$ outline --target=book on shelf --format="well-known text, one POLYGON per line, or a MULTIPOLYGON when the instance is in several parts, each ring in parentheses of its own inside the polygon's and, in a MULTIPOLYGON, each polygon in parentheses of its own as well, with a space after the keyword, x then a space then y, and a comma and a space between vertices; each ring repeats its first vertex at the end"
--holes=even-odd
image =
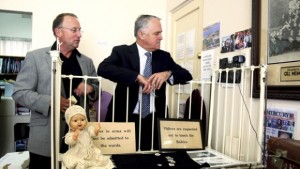
POLYGON ((2 70, 3 58, 0 58, 0 73, 2 73, 2 70))
POLYGON ((0 58, 0 73, 18 73, 21 69, 24 62, 24 60, 19 58, 7 57, 3 58, 0 58))
POLYGON ((30 115, 30 109, 23 106, 19 104, 17 104, 16 107, 16 114, 19 115, 30 115))

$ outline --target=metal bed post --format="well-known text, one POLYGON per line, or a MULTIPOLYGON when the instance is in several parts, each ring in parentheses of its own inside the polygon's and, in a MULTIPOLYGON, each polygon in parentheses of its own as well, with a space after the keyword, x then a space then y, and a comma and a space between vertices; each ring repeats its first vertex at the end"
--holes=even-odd
POLYGON ((211 142, 212 132, 214 113, 214 101, 215 97, 214 97, 215 95, 216 75, 214 71, 212 73, 211 91, 210 105, 209 118, 208 137, 207 146, 210 150, 211 148, 211 142))
MULTIPOLYGON (((227 111, 227 104, 225 104, 224 107, 224 117, 222 122, 223 124, 223 128, 222 143, 222 153, 225 154, 226 137, 226 133, 227 125, 226 127, 227 111)), ((226 68, 226 76, 225 89, 225 93, 224 102, 222 103, 227 103, 228 93, 228 78, 229 68, 226 68)))
MULTIPOLYGON (((241 116, 240 118, 241 120, 239 122, 239 127, 240 125, 239 129, 238 134, 241 139, 240 139, 238 147, 238 152, 237 157, 238 155, 238 160, 242 159, 241 158, 241 145, 243 144, 241 144, 243 140, 242 141, 244 132, 242 129, 242 126, 245 122, 244 114, 244 109, 245 105, 243 103, 243 99, 240 99, 239 105, 240 103, 239 110, 241 112, 241 116)), ((242 67, 241 68, 241 80, 240 86, 239 88, 241 94, 243 90, 244 92, 244 84, 246 84, 245 71, 247 70, 244 66, 242 67)))
MULTIPOLYGON (((260 74, 260 101, 259 116, 258 139, 260 145, 264 144, 263 143, 263 137, 262 139, 263 133, 263 123, 265 107, 265 99, 264 101, 265 95, 266 76, 267 70, 267 65, 261 65, 260 74)), ((257 161, 260 162, 261 162, 262 158, 262 147, 258 146, 257 151, 257 161)))
POLYGON ((234 67, 233 70, 233 79, 232 86, 233 84, 232 93, 232 101, 231 105, 230 118, 231 116, 230 120, 231 124, 230 122, 229 137, 230 135, 229 142, 229 155, 232 156, 232 147, 233 131, 233 124, 234 118, 233 120, 235 101, 236 100, 235 97, 236 79, 236 74, 237 68, 234 67))
POLYGON ((54 169, 59 169, 59 162, 58 164, 59 158, 59 151, 60 139, 59 141, 60 133, 60 100, 61 74, 61 70, 62 62, 60 59, 60 52, 56 50, 54 51, 50 51, 50 53, 52 60, 51 84, 51 158, 51 168, 54 169))
MULTIPOLYGON (((102 92, 102 84, 101 79, 103 78, 98 78, 99 85, 98 100, 98 111, 96 112, 98 115, 97 121, 100 122, 101 120, 101 105, 102 107, 101 103, 102 99, 102 94, 101 96, 102 92)), ((104 120, 105 122, 105 119, 104 120)))
MULTIPOLYGON (((219 114, 220 110, 220 100, 221 96, 220 98, 221 84, 221 75, 223 71, 220 68, 219 70, 219 78, 218 89, 217 106, 217 110, 216 114, 217 112, 216 123, 216 131, 215 148, 217 150, 219 142, 218 139, 219 141, 219 134, 218 136, 219 130, 219 124, 220 118, 219 114)), ((215 106, 214 105, 214 101, 212 98, 211 101, 212 102, 211 107, 215 106)), ((214 111, 212 110, 211 109, 210 114, 214 114, 214 111)), ((213 123, 213 118, 212 120, 211 118, 209 123, 213 123)), ((216 83, 216 81, 213 81, 214 86, 216 83)), ((209 125, 211 125, 210 128, 212 128, 212 124, 209 125)), ((214 97, 213 94, 212 96, 214 97)))

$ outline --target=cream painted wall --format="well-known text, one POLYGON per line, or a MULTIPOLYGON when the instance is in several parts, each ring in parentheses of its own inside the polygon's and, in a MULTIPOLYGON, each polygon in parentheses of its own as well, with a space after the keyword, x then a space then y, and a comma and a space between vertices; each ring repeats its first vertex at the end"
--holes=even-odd
MULTIPOLYGON (((252 0, 245 0, 241 1, 231 0, 222 1, 216 0, 204 0, 204 4, 203 25, 205 27, 217 22, 220 22, 220 38, 234 33, 240 31, 251 28, 251 17, 252 13, 251 10, 252 0)), ((215 58, 218 64, 219 58, 227 57, 232 58, 233 56, 243 54, 246 58, 246 64, 250 66, 250 49, 238 50, 231 52, 222 54, 220 53, 221 47, 215 48, 215 53, 216 57, 215 58)))
MULTIPOLYGON (((251 28, 252 16, 251 18, 252 12, 252 0, 242 0, 244 1, 228 0, 223 1, 217 0, 204 0, 203 13, 203 28, 219 21, 221 25, 220 34, 220 38, 231 34, 237 31, 245 30, 246 29, 251 28)), ((281 100, 275 100, 267 99, 267 107, 272 108, 279 108, 292 109, 298 111, 298 115, 300 112, 300 106, 299 101, 281 100)), ((220 52, 220 47, 215 49, 215 56, 217 63, 220 58, 228 57, 232 57, 236 55, 246 55, 246 65, 250 65, 251 55, 251 49, 238 50, 238 51, 222 54, 220 52)), ((186 1, 184 0, 177 0, 175 1, 171 0, 167 0, 168 8, 168 12, 176 6, 186 1)), ((300 140, 300 130, 298 129, 294 135, 294 138, 300 140)), ((251 119, 257 119, 256 115, 255 113, 251 119)), ((298 124, 300 121, 300 114, 297 118, 298 124)), ((255 99, 253 104, 257 104, 257 99, 255 99)), ((251 147, 255 147, 258 145, 251 144, 251 147)), ((299 123, 298 125, 294 128, 299 128, 299 123)))
MULTIPOLYGON (((203 19, 203 26, 205 27, 216 22, 220 22, 221 24, 220 37, 226 36, 237 31, 246 29, 251 28, 252 0, 227 0, 223 1, 217 0, 204 0, 204 5, 203 10, 204 8, 203 19)), ((299 101, 287 100, 281 100, 267 99, 267 108, 275 108, 292 110, 296 110, 298 114, 297 119, 298 123, 295 127, 296 129, 294 135, 294 139, 300 140, 300 128, 299 130, 300 122, 300 106, 299 101)), ((220 48, 216 48, 215 53, 218 58, 230 57, 241 54, 246 56, 246 65, 250 65, 251 53, 250 49, 246 49, 237 51, 232 53, 222 54, 220 52, 220 48)), ((262 44, 262 47, 265 47, 265 44, 262 44)), ((262 2, 266 3, 265 1, 262 2)))
MULTIPOLYGON (((121 44, 130 44, 134 42, 133 29, 133 24, 136 17, 143 13, 147 13, 156 15, 162 18, 162 26, 165 31, 164 35, 168 34, 167 21, 169 12, 175 7, 186 0, 108 0, 89 0, 85 1, 79 0, 54 0, 50 1, 42 0, 1 0, 1 4, 0 8, 6 10, 11 10, 33 12, 33 49, 48 46, 53 43, 54 39, 51 28, 52 22, 54 18, 58 13, 65 12, 72 12, 78 15, 84 32, 79 50, 93 58, 96 68, 100 62, 109 55, 113 46, 121 44)), ((203 25, 204 27, 216 22, 221 22, 221 37, 240 30, 251 28, 251 0, 222 0, 204 0, 204 4, 203 25)), ((277 100, 268 100, 268 107, 275 107, 296 109, 299 114, 300 106, 299 101, 277 100)), ((228 57, 240 54, 244 54, 249 62, 250 50, 242 50, 237 52, 228 54, 219 54, 218 57, 228 57)), ((162 48, 167 45, 168 37, 164 36, 165 39, 162 42, 162 48)), ((105 85, 103 89, 111 90, 110 85, 105 85)), ((216 48, 215 54, 220 53, 220 48, 216 48)), ((300 131, 298 130, 296 139, 300 138, 300 131)), ((300 115, 298 115, 298 122, 299 120, 300 115)))
MULTIPOLYGON (((32 37, 33 49, 35 49, 51 45, 55 41, 52 31, 52 21, 59 13, 66 12, 71 12, 77 15, 80 21, 83 33, 79 48, 79 51, 87 55, 93 59, 96 69, 97 69, 99 63, 105 58, 110 55, 113 46, 124 44, 131 44, 135 42, 134 33, 134 22, 137 17, 142 14, 152 14, 161 18, 163 30, 166 30, 166 0, 89 0, 85 1, 81 0, 53 0, 49 1, 43 0, 12 0, 1 0, 0 5, 1 3, 0 9, 7 10, 24 11, 33 13, 32 37)), ((104 82, 103 89, 112 92, 112 88, 108 80, 104 82)), ((164 39, 161 45, 163 50, 166 42, 164 39)), ((165 33, 163 32, 163 37, 165 33)))

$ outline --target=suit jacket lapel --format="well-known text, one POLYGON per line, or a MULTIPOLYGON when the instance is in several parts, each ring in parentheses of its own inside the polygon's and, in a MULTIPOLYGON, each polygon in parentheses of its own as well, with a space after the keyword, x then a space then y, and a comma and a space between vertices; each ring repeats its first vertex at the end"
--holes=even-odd
POLYGON ((140 72, 140 62, 138 50, 136 44, 137 43, 133 43, 129 48, 129 59, 132 65, 134 70, 138 72, 140 72))
MULTIPOLYGON (((45 59, 48 65, 49 65, 49 69, 52 74, 52 58, 51 57, 53 56, 51 56, 49 51, 52 49, 48 48, 50 49, 46 51, 45 59)), ((63 83, 61 83, 61 92, 62 96, 66 97, 66 95, 63 83)), ((60 56, 58 59, 61 61, 60 56)))
POLYGON ((50 51, 49 50, 51 49, 49 48, 50 49, 45 51, 45 56, 44 54, 45 58, 45 59, 51 71, 52 67, 52 59, 50 53, 50 51))
POLYGON ((79 63, 80 67, 82 71, 83 76, 84 75, 88 74, 88 71, 86 66, 82 66, 85 65, 86 65, 85 62, 87 60, 83 59, 84 58, 77 55, 76 56, 76 57, 79 63))
POLYGON ((159 67, 160 63, 158 59, 160 56, 159 57, 156 51, 152 52, 152 74, 160 71, 158 70, 160 67, 160 65, 159 67))

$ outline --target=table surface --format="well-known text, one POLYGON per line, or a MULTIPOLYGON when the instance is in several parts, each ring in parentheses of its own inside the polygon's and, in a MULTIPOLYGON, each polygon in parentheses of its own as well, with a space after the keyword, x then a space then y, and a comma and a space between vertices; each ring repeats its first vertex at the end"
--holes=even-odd
POLYGON ((7 167, 7 169, 22 169, 29 165, 29 153, 28 151, 24 151, 22 152, 13 152, 5 154, 0 160, 0 167, 1 169, 5 167, 7 167))

